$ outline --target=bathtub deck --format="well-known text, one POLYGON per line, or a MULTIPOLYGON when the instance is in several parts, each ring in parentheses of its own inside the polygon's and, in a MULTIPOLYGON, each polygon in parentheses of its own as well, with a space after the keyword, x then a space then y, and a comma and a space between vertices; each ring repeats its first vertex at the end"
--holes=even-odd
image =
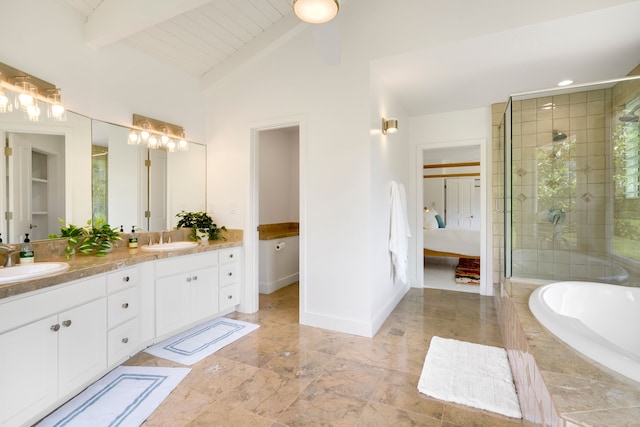
POLYGON ((524 425, 538 425, 542 424, 564 426, 604 426, 608 427, 640 425, 640 384, 593 362, 563 343, 542 327, 530 311, 528 305, 529 296, 541 283, 515 281, 506 285, 503 293, 496 291, 500 325, 518 388, 523 412, 530 423, 524 425))

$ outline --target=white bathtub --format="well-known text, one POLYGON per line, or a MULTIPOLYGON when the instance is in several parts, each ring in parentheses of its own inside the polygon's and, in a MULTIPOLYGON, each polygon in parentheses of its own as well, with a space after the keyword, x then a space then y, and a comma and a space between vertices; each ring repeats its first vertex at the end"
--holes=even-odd
POLYGON ((584 355, 621 374, 640 382, 640 335, 637 331, 637 327, 640 323, 640 288, 613 285, 589 282, 559 282, 537 288, 529 298, 529 307, 536 318, 551 332, 560 339, 584 355))
POLYGON ((512 277, 521 277, 562 281, 567 280, 591 281, 615 284, 625 284, 630 276, 624 268, 604 258, 588 254, 563 250, 551 250, 517 249, 512 252, 512 277))

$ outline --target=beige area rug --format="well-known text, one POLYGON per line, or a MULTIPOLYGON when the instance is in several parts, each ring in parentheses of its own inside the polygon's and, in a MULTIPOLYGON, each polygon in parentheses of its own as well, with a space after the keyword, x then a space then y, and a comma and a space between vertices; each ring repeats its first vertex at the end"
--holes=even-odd
POLYGON ((431 341, 418 385, 418 390, 431 397, 497 413, 514 418, 522 418, 520 407, 506 352, 503 348, 477 344, 434 336, 431 341))

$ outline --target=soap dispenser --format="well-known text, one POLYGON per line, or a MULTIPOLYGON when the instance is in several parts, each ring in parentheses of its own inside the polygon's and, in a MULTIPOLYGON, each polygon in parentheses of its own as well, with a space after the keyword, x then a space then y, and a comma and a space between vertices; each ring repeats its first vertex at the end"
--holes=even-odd
POLYGON ((29 234, 26 232, 19 256, 19 260, 20 264, 30 264, 34 262, 34 251, 29 238, 29 234))
POLYGON ((128 241, 128 247, 132 249, 137 248, 138 246, 138 240, 136 235, 135 234, 135 226, 132 226, 131 234, 128 241))

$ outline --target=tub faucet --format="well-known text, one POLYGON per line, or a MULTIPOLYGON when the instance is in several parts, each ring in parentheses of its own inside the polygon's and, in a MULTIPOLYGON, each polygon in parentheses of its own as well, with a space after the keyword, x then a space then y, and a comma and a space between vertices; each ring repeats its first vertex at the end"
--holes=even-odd
POLYGON ((13 267, 12 254, 18 251, 18 248, 13 246, 1 243, 0 244, 0 250, 2 250, 6 252, 6 259, 4 265, 4 267, 13 267))

